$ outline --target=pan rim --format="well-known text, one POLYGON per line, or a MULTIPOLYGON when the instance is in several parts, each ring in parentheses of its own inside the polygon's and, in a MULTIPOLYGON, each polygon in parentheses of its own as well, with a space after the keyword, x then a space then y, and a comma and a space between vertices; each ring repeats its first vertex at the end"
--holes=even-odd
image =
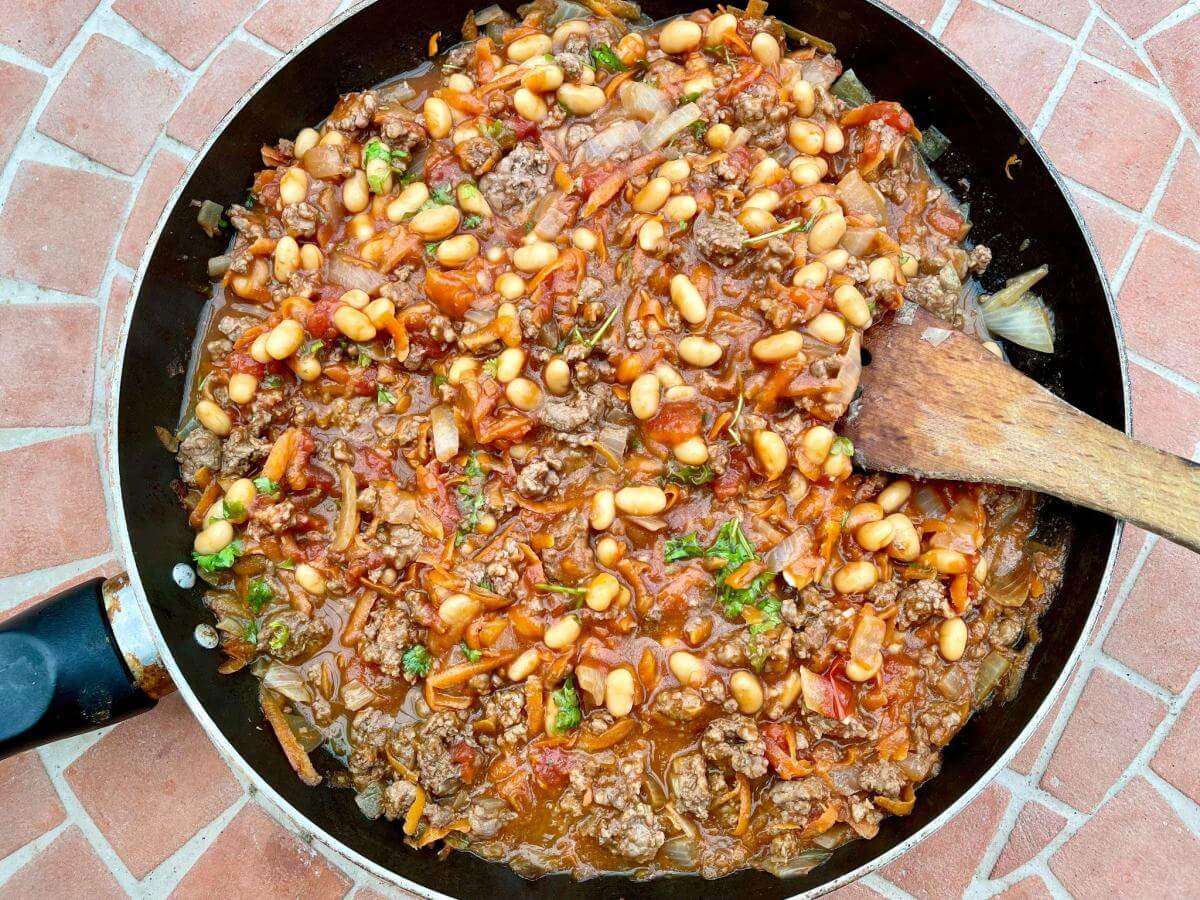
MULTIPOLYGON (((151 619, 162 658, 178 690, 209 739, 254 788, 285 814, 289 824, 307 831, 318 842, 385 882, 428 898, 449 897, 365 856, 319 825, 286 800, 233 746, 192 690, 161 631, 141 579, 133 551, 123 501, 116 529, 123 563, 138 601, 151 619)), ((839 889, 893 862, 958 816, 997 776, 1027 743, 1059 698, 1080 659, 1104 606, 1125 524, 1116 522, 1104 569, 1083 628, 1052 686, 1025 726, 994 763, 948 806, 918 831, 854 869, 794 897, 815 898, 839 889)), ((120 425, 124 360, 132 322, 139 305, 146 274, 165 225, 179 203, 190 180, 238 114, 270 80, 310 46, 364 10, 384 0, 361 0, 298 43, 292 50, 282 55, 230 108, 195 155, 164 206, 133 279, 121 329, 116 371, 112 381, 114 410, 104 431, 115 449, 108 462, 109 476, 115 495, 122 497, 120 425)), ((856 0, 892 18, 912 31, 911 39, 923 39, 971 79, 999 107, 1046 168, 1084 238, 1100 282, 1116 344, 1121 379, 1122 431, 1132 435, 1132 410, 1127 348, 1116 305, 1094 238, 1061 174, 1026 126, 986 80, 938 38, 879 0, 856 0)))

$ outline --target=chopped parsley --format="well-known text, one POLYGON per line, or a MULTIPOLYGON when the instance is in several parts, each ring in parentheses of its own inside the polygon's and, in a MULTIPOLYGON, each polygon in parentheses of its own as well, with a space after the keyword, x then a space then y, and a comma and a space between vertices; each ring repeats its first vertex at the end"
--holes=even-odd
POLYGON ((502 145, 514 139, 516 134, 511 127, 499 120, 492 120, 482 126, 483 133, 497 143, 502 145))
POLYGON ((482 217, 476 214, 471 214, 463 218, 462 227, 468 230, 478 228, 482 221, 482 217))
POLYGON ((286 624, 279 620, 272 620, 267 626, 270 632, 270 636, 268 640, 268 646, 273 650, 277 651, 282 650, 286 643, 290 633, 286 624))
POLYGON ((552 725, 552 733, 559 734, 575 728, 580 724, 582 717, 579 701, 572 678, 568 677, 561 687, 552 693, 552 697, 555 707, 555 716, 552 725))
POLYGON ((703 119, 698 119, 689 125, 689 129, 694 137, 698 140, 703 140, 709 128, 707 121, 703 119))
POLYGON ((750 626, 750 633, 759 634, 773 629, 782 623, 781 610, 781 602, 777 597, 768 596, 759 603, 758 608, 763 616, 762 620, 750 626))
POLYGON ((751 637, 746 643, 747 656, 751 665, 756 671, 761 672, 765 665, 769 652, 769 646, 764 642, 758 639, 752 627, 751 630, 751 637))
POLYGON ((476 451, 472 451, 468 456, 466 463, 464 465, 464 474, 472 478, 483 477, 484 473, 478 461, 478 455, 476 451))
POLYGON ((591 49, 591 56, 596 67, 614 73, 626 71, 627 67, 608 44, 602 44, 591 49))
POLYGON ((357 359, 357 363, 360 368, 366 368, 370 366, 372 359, 370 356, 365 350, 359 349, 357 359))
POLYGON ((666 476, 666 481, 685 485, 698 486, 710 483, 713 479, 714 475, 713 471, 709 465, 703 464, 698 466, 690 465, 675 466, 666 476))
POLYGON ((243 633, 243 637, 246 642, 253 645, 257 645, 259 634, 259 628, 257 620, 251 618, 248 622, 243 633))
POLYGON ((694 91, 683 95, 680 100, 680 105, 685 105, 688 103, 694 102, 699 99, 702 95, 700 91, 694 91))
POLYGON ((377 385, 377 390, 376 401, 378 405, 392 404, 396 404, 396 397, 388 389, 381 385, 377 385))
POLYGON ((434 374, 432 381, 433 387, 440 387, 449 383, 447 376, 439 374, 434 374))
POLYGON ((582 587, 575 587, 553 583, 539 583, 535 585, 535 589, 546 592, 557 593, 578 597, 582 597, 586 595, 586 589, 582 587))
POLYGON ((265 377, 262 381, 262 385, 269 389, 279 388, 282 384, 282 379, 277 375, 272 374, 265 377))
POLYGON ((454 197, 447 186, 438 186, 431 191, 429 199, 436 205, 448 205, 454 203, 454 197))
POLYGON ((432 666, 432 657, 428 650, 422 645, 418 644, 411 647, 405 652, 402 658, 403 670, 405 674, 423 677, 428 674, 432 666))
POLYGON ((247 594, 247 602, 252 611, 257 615, 274 597, 274 590, 264 578, 256 578, 249 583, 247 594))
POLYGON ((479 464, 476 451, 472 451, 468 456, 464 469, 465 480, 457 486, 458 503, 464 515, 458 526, 455 540, 456 546, 462 544, 468 535, 474 531, 487 508, 487 500, 483 487, 486 475, 479 464))
POLYGON ((707 556, 725 559, 724 574, 730 574, 746 562, 756 559, 758 555, 742 529, 740 521, 736 519, 729 519, 720 529, 714 542, 708 551, 707 556))
POLYGON ((471 649, 465 642, 461 642, 459 646, 460 650, 469 662, 477 662, 482 656, 482 651, 478 649, 471 649))
POLYGON ((442 241, 435 241, 425 243, 425 253, 431 257, 435 255, 438 247, 442 241))
POLYGON ((240 501, 232 500, 225 498, 222 502, 223 518, 230 519, 235 519, 244 517, 247 512, 244 505, 240 501))
POLYGON ((481 589, 493 593, 495 593, 494 585, 490 577, 486 575, 477 582, 476 581, 476 586, 481 589))
POLYGON ((310 356, 315 355, 318 351, 322 349, 324 345, 324 341, 320 340, 313 340, 304 345, 301 349, 299 353, 300 356, 310 356))
POLYGON ((664 562, 669 563, 706 556, 706 550, 699 542, 696 531, 681 537, 667 539, 664 544, 664 562))
POLYGON ((236 539, 219 552, 212 554, 200 554, 193 551, 193 557, 200 569, 206 572, 213 572, 230 568, 243 551, 241 539, 236 539))
POLYGON ((277 568, 288 570, 294 570, 296 565, 294 561, 290 559, 285 559, 277 564, 277 568))
POLYGON ((483 364, 482 369, 484 373, 490 377, 495 378, 498 368, 499 356, 486 360, 483 364))
POLYGON ((850 457, 854 456, 855 450, 853 443, 849 438, 842 436, 838 436, 834 441, 830 449, 830 454, 850 457))
POLYGON ((279 484, 264 476, 253 479, 253 483, 258 493, 276 497, 279 493, 279 484))
POLYGON ((366 144, 363 151, 363 167, 366 174, 370 190, 374 193, 383 193, 386 189, 393 165, 392 158, 392 151, 379 137, 372 137, 366 144))

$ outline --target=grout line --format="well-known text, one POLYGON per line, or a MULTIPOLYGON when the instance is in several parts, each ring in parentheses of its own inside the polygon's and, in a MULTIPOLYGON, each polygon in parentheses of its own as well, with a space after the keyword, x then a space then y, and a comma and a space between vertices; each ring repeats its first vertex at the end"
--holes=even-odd
POLYGON ((961 0, 948 0, 931 23, 928 30, 932 34, 940 38, 949 22, 961 4, 961 0))
POLYGON ((33 860, 58 839, 61 835, 72 827, 74 824, 68 815, 61 823, 40 836, 21 847, 0 861, 0 889, 18 871, 33 860))

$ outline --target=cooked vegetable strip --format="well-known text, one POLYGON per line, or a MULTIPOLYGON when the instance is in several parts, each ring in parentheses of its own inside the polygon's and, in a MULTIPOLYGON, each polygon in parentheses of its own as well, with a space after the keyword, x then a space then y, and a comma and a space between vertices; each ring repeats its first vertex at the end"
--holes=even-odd
POLYGON ((1058 581, 1062 550, 1035 541, 1036 498, 988 486, 885 479, 867 472, 837 425, 859 391, 865 332, 916 302, 969 332, 1050 351, 1057 279, 1043 267, 998 285, 986 246, 967 246, 971 215, 931 173, 946 139, 843 69, 830 44, 773 19, 764 0, 649 23, 627 0, 534 0, 514 16, 497 5, 475 12, 425 69, 343 97, 322 121, 267 147, 247 199, 203 220, 233 239, 210 263, 216 299, 184 428, 159 433, 180 462, 179 491, 195 533, 192 554, 218 636, 218 671, 261 678, 264 712, 293 767, 308 784, 319 780, 307 754, 320 747, 345 767, 332 778, 370 819, 396 823, 410 846, 473 851, 536 876, 544 871, 726 874, 740 865, 793 874, 823 862, 841 842, 875 834, 884 816, 910 814, 941 750, 979 706, 1011 695, 1058 581))

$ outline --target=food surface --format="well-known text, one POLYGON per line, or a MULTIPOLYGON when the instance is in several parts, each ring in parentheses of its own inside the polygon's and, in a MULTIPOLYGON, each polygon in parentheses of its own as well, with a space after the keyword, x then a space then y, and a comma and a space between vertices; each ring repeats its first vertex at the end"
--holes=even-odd
MULTIPOLYGON (((300 778, 355 790, 361 811, 415 847, 465 849, 532 876, 549 871, 723 874, 749 865, 785 874, 811 870, 849 839, 874 836, 884 815, 910 813, 917 784, 937 773, 940 752, 978 707, 1014 688, 1037 637, 1036 623, 1057 583, 1061 551, 1036 542, 1036 498, 991 486, 911 482, 855 470, 853 446, 836 429, 859 387, 862 333, 913 301, 982 338, 989 314, 1031 344, 1053 339, 1043 304, 1027 291, 1045 270, 1023 275, 980 307, 963 299, 991 253, 966 246, 968 217, 925 165, 939 146, 898 103, 872 100, 823 42, 769 18, 762 3, 650 24, 629 2, 538 2, 513 17, 493 6, 467 19, 463 38, 423 73, 341 98, 324 123, 267 147, 248 200, 226 211, 236 237, 209 269, 219 282, 189 418, 179 436, 180 493, 196 532, 194 554, 216 627, 200 625, 196 636, 223 652, 222 672, 258 675, 264 715, 300 778)), ((206 202, 199 219, 215 232, 222 210, 206 202)))

